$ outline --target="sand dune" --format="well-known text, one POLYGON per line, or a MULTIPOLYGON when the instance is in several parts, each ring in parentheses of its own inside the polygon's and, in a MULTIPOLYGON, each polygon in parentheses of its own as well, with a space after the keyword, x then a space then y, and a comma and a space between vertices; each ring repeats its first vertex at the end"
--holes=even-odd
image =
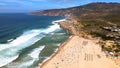
POLYGON ((113 62, 115 61, 113 61, 107 57, 105 53, 101 51, 101 48, 98 44, 97 45, 95 40, 90 40, 78 37, 79 36, 73 36, 73 37, 69 39, 63 44, 62 44, 56 54, 49 59, 49 60, 42 64, 40 68, 120 68, 120 66, 117 65, 113 62))

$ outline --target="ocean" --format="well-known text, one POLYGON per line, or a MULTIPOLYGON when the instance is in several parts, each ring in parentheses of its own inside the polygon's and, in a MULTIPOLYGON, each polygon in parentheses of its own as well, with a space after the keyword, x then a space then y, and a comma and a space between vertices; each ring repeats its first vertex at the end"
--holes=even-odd
POLYGON ((69 36, 63 29, 61 29, 57 23, 58 21, 65 20, 65 17, 55 16, 41 16, 31 15, 20 13, 11 14, 13 13, 9 14, 0 14, 0 68, 39 68, 41 63, 47 59, 53 54, 54 54, 62 42, 63 43, 69 36))

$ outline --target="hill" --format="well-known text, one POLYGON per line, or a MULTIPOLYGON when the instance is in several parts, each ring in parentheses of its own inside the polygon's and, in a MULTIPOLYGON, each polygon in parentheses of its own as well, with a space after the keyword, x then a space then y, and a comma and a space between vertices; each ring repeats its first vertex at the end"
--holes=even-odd
POLYGON ((60 9, 45 10, 41 11, 33 12, 31 14, 39 15, 52 16, 65 16, 69 19, 67 20, 69 21, 61 23, 60 25, 67 30, 72 34, 73 34, 86 37, 87 38, 91 36, 94 37, 100 38, 102 40, 100 41, 102 49, 107 53, 108 53, 112 56, 116 57, 120 56, 120 13, 119 15, 120 11, 120 3, 103 3, 99 2, 101 3, 91 3, 84 5, 75 7, 60 9))

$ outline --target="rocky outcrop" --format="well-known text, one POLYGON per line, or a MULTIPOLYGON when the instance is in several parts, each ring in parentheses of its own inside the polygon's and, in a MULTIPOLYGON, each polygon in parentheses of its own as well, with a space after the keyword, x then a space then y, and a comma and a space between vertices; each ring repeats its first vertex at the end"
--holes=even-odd
POLYGON ((57 24, 61 25, 59 26, 68 32, 70 34, 75 35, 79 34, 76 32, 78 32, 74 27, 73 23, 77 23, 75 21, 68 19, 70 20, 63 21, 65 22, 60 22, 57 24))

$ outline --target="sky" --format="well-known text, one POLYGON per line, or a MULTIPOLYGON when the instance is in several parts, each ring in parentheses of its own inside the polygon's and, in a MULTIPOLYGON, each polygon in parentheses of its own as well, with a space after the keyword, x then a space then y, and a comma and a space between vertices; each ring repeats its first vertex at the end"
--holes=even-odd
POLYGON ((76 6, 82 5, 93 2, 119 2, 120 4, 120 0, 0 0, 0 13, 25 13, 23 12, 27 13, 25 12, 30 12, 38 10, 51 9, 66 8, 76 6))

